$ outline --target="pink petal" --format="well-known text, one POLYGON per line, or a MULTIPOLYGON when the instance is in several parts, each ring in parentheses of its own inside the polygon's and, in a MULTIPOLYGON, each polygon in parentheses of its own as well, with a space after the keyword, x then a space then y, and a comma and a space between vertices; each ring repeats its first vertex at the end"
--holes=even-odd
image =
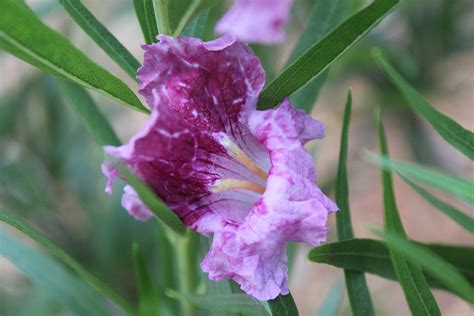
POLYGON ((216 27, 216 31, 221 34, 230 34, 236 36, 239 40, 250 43, 273 44, 282 42, 285 38, 284 28, 288 19, 293 0, 235 0, 234 4, 230 10, 226 13, 218 23, 216 27))
POLYGON ((336 204, 327 198, 315 184, 316 174, 311 155, 302 147, 308 140, 322 137, 324 129, 322 123, 314 120, 302 111, 294 109, 287 99, 278 108, 261 112, 255 111, 249 117, 249 127, 252 132, 268 149, 272 166, 269 171, 265 192, 253 207, 242 224, 223 226, 220 230, 215 232, 211 249, 201 265, 202 269, 207 272, 211 280, 233 279, 240 284, 243 290, 260 300, 270 300, 281 294, 288 294, 285 246, 288 241, 306 242, 314 246, 325 240, 328 229, 326 225, 328 213, 338 210, 336 204))
MULTIPOLYGON (((233 279, 240 284, 243 290, 261 300, 267 300, 288 292, 285 245, 289 241, 299 241, 316 245, 325 240, 327 231, 326 224, 328 213, 337 210, 337 206, 322 193, 315 183, 316 173, 311 156, 304 148, 304 142, 324 137, 324 126, 300 110, 295 110, 287 99, 278 108, 266 111, 256 111, 256 102, 264 81, 264 73, 259 61, 247 46, 229 35, 207 44, 197 39, 183 37, 175 39, 160 35, 160 43, 145 47, 145 61, 137 76, 142 83, 140 91, 153 109, 149 121, 127 144, 119 147, 106 147, 105 151, 130 167, 141 180, 145 181, 170 208, 190 227, 205 235, 213 235, 212 247, 201 265, 212 280, 233 279)), ((145 220, 152 216, 151 212, 141 203, 133 189, 127 186, 121 203, 136 219, 145 220)), ((120 174, 112 167, 104 162, 103 171, 109 178, 107 188, 111 191, 113 179, 120 174)))
MULTIPOLYGON (((245 204, 247 212, 259 197, 252 192, 243 191, 237 195, 227 191, 219 193, 211 192, 210 187, 220 178, 229 178, 260 183, 264 187, 264 181, 236 160, 228 148, 229 144, 237 147, 263 169, 268 170, 270 165, 267 151, 242 122, 251 111, 255 110, 258 95, 264 83, 264 72, 259 61, 246 44, 236 42, 234 37, 226 36, 211 42, 203 42, 198 39, 183 37, 175 39, 159 35, 160 43, 145 46, 145 61, 137 76, 142 83, 140 91, 146 98, 152 109, 152 115, 144 128, 132 138, 128 144, 120 147, 106 147, 105 151, 132 167, 138 176, 152 187, 157 193, 181 218, 187 225, 204 233, 209 233, 214 221, 206 221, 199 228, 196 223, 200 217, 216 208, 227 208, 218 216, 228 220, 241 218, 247 214, 237 215, 245 204)), ((108 190, 118 172, 104 163, 103 171, 109 177, 108 190)))
POLYGON ((127 184, 124 188, 124 193, 122 197, 122 204, 125 209, 127 209, 128 213, 138 220, 145 221, 151 219, 154 215, 143 203, 139 198, 138 195, 134 189, 127 184))

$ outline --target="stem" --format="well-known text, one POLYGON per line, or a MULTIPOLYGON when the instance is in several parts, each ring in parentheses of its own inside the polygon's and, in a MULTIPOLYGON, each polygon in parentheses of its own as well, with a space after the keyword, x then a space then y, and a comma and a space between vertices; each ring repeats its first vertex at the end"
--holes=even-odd
MULTIPOLYGON (((191 230, 187 230, 185 236, 179 238, 177 245, 177 255, 179 271, 178 278, 179 276, 179 288, 181 293, 185 295, 193 295, 198 283, 198 278, 195 263, 197 247, 197 241, 195 233, 191 230)), ((183 300, 181 303, 182 309, 182 315, 191 316, 196 315, 196 308, 188 301, 183 300)))

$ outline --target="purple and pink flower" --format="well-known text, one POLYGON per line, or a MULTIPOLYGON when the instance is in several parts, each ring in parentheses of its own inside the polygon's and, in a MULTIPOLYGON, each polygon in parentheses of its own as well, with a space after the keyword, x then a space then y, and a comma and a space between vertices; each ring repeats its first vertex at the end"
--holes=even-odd
MULTIPOLYGON (((237 41, 233 35, 227 35, 208 43, 196 38, 159 36, 159 43, 145 46, 144 66, 138 70, 138 78, 141 83, 141 92, 153 111, 145 127, 123 146, 105 148, 106 153, 117 158, 131 168, 181 219, 187 226, 202 234, 213 238, 211 247, 201 266, 211 280, 233 279, 249 294, 260 300, 268 300, 287 293, 287 258, 285 248, 288 241, 303 242, 316 246, 325 240, 328 229, 326 225, 328 214, 337 210, 336 204, 323 194, 316 184, 316 173, 311 155, 303 147, 307 141, 324 138, 324 125, 301 110, 295 109, 287 98, 275 109, 263 111, 256 110, 257 101, 264 84, 265 73, 259 61, 247 44, 237 41)), ((136 219, 147 220, 153 216, 130 186, 126 186, 122 200, 123 205, 136 219)), ((120 173, 105 162, 102 169, 109 178, 107 190, 111 192, 113 181, 120 173)))

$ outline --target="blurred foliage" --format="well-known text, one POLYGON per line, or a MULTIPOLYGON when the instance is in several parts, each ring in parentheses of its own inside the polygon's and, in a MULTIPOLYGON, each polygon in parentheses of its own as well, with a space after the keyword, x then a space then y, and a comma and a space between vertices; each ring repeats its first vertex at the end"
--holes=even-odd
MULTIPOLYGON (((153 224, 145 224, 131 220, 126 212, 120 211, 119 188, 112 199, 104 193, 104 179, 99 171, 103 157, 101 150, 91 139, 85 128, 81 125, 59 92, 56 81, 47 75, 34 75, 0 102, 2 116, 0 140, 0 204, 27 219, 90 269, 94 274, 99 275, 124 293, 133 293, 134 276, 130 274, 131 260, 131 244, 135 241, 139 242, 146 253, 154 253, 153 224)), ((21 286, 21 291, 7 300, 14 303, 16 297, 20 300, 22 292, 34 297, 40 293, 21 286)), ((8 307, 0 303, 0 313, 7 313, 8 307)), ((146 256, 153 260, 155 256, 146 256)))
MULTIPOLYGON (((351 75, 357 74, 364 77, 373 86, 376 93, 372 104, 378 104, 386 108, 393 115, 398 116, 404 125, 399 127, 409 141, 415 158, 420 162, 442 167, 437 154, 427 141, 428 136, 422 126, 420 119, 407 107, 406 103, 396 89, 376 66, 369 51, 375 46, 380 47, 384 52, 395 64, 397 69, 423 94, 439 90, 439 78, 433 72, 436 66, 449 57, 471 50, 474 45, 472 34, 474 25, 470 22, 474 13, 474 2, 469 0, 420 0, 416 1, 404 1, 394 14, 384 21, 381 26, 369 34, 358 46, 347 53, 334 68, 331 78, 344 78, 351 75), (393 28, 392 32, 387 32, 385 27, 393 28)), ((355 8, 363 4, 359 1, 355 8)))

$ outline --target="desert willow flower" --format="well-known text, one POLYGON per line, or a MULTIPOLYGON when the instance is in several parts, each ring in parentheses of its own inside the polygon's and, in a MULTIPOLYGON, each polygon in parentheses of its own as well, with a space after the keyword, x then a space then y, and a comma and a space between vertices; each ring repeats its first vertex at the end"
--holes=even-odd
MULTIPOLYGON (((211 280, 234 279, 244 291, 260 300, 268 300, 287 293, 287 259, 285 248, 287 241, 305 242, 315 246, 326 239, 328 213, 338 210, 336 204, 328 199, 315 184, 316 174, 312 157, 304 148, 306 141, 324 138, 324 125, 300 110, 294 108, 288 99, 272 110, 257 111, 256 106, 259 94, 264 84, 264 71, 258 59, 247 45, 238 41, 233 36, 227 35, 214 41, 204 42, 197 38, 159 36, 159 43, 143 46, 145 51, 144 66, 138 70, 138 78, 141 83, 140 93, 145 96, 153 112, 147 123, 126 145, 118 147, 106 147, 105 151, 130 167, 181 219, 187 226, 204 235, 213 237, 211 248, 201 264, 202 270, 208 273, 211 280)), ((147 220, 153 216, 130 186, 126 186, 122 200, 123 205, 136 219, 147 220)), ((103 170, 109 179, 106 190, 111 191, 114 178, 121 175, 112 165, 104 163, 103 170)))

